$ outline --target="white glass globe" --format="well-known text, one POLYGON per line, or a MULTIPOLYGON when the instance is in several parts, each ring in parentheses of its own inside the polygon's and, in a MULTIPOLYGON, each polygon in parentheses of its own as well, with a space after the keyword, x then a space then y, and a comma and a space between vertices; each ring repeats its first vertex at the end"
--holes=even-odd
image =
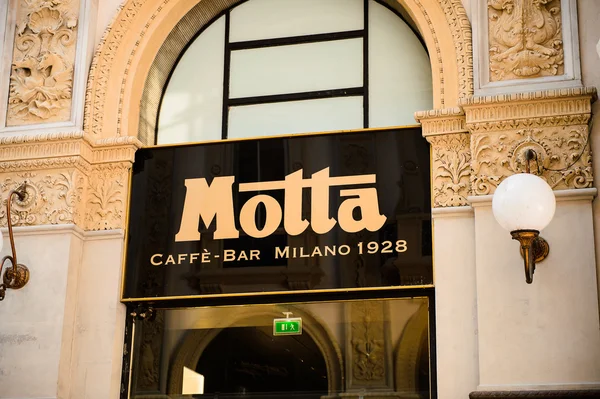
POLYGON ((507 178, 499 185, 494 194, 492 204, 492 208, 494 216, 500 225, 508 231, 525 230, 535 230, 540 231, 548 225, 554 216, 556 205, 556 200, 552 189, 543 179, 532 174, 522 173, 513 175, 507 178))

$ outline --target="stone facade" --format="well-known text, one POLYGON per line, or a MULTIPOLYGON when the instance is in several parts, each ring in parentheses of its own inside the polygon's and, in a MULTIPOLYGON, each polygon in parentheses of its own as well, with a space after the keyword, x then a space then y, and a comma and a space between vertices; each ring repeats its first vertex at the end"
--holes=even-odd
MULTIPOLYGON (((598 163, 593 161, 592 140, 600 131, 590 126, 600 76, 582 75, 579 60, 578 19, 592 25, 600 10, 595 0, 563 0, 489 0, 472 3, 471 21, 461 0, 397 0, 418 26, 431 58, 435 108, 415 114, 431 147, 436 282, 439 398, 466 398, 471 391, 596 387, 600 385, 600 348, 597 275, 592 207, 598 163), (522 281, 511 273, 496 274, 505 267, 520 270, 518 251, 491 218, 490 197, 505 177, 524 171, 524 151, 532 148, 537 156, 534 172, 544 178, 560 197, 556 223, 547 230, 553 254, 538 271, 542 281, 533 288, 512 285, 522 281), (529 375, 505 364, 527 362, 537 365, 529 375), (495 341, 507 345, 502 354, 491 349, 495 341), (465 374, 455 378, 454 364, 464 365, 465 374), (578 341, 568 345, 571 329, 578 334, 578 341), (548 359, 541 345, 554 348, 548 359), (462 273, 448 272, 457 264, 462 273), (573 262, 575 271, 563 268, 573 262)), ((8 291, 6 302, 0 302, 0 321, 7 317, 7 336, 30 336, 30 341, 14 341, 0 335, 0 354, 4 344, 10 357, 0 355, 0 398, 118 398, 125 307, 118 303, 123 237, 128 206, 129 178, 136 150, 141 147, 140 102, 158 105, 161 90, 144 91, 150 71, 155 70, 160 47, 176 24, 199 0, 126 0, 120 7, 106 0, 12 0, 0 6, 0 26, 6 33, 0 88, 4 88, 0 134, 0 191, 5 205, 8 191, 27 181, 27 197, 15 204, 10 215, 0 209, 0 226, 5 226, 9 217, 29 246, 18 250, 30 251, 32 246, 52 254, 50 277, 61 280, 53 294, 56 299, 55 320, 46 320, 41 313, 22 317, 7 314, 15 308, 27 315, 27 307, 48 301, 35 281, 43 275, 45 257, 26 254, 33 284, 18 292, 8 291), (52 325, 52 339, 43 345, 61 348, 43 359, 46 382, 27 386, 27 364, 14 348, 20 345, 28 356, 35 356, 36 345, 48 325, 52 325), (114 15, 93 55, 88 45, 94 39, 93 22, 102 12, 114 15), (69 235, 61 254, 52 251, 61 239, 69 235), (74 83, 88 73, 87 87, 79 87, 74 83), (50 236, 47 241, 31 239, 37 234, 50 236), (96 320, 88 315, 94 310, 102 315, 96 320), (102 340, 102 350, 93 350, 97 340, 102 340), (72 117, 78 112, 86 117, 80 121, 72 117)), ((379 364, 371 365, 355 344, 352 355, 367 368, 345 370, 352 387, 392 384, 379 371, 391 367, 391 348, 382 348, 379 364)), ((237 2, 222 0, 202 0, 211 17, 237 2)), ((581 54, 585 67, 600 71, 600 58, 581 54)), ((351 317, 360 318, 367 309, 349 309, 351 317)), ((353 334, 358 337, 361 324, 355 323, 353 334)), ((384 327, 372 334, 385 335, 384 327)))

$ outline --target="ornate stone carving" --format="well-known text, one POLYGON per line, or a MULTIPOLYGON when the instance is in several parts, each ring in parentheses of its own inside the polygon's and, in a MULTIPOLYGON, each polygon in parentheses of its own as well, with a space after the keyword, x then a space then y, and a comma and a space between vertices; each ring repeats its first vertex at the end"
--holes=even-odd
MULTIPOLYGON (((11 219, 14 225, 23 226, 49 224, 80 223, 81 214, 79 205, 84 194, 85 176, 77 170, 59 170, 47 173, 29 172, 15 173, 17 174, 5 177, 1 180, 0 187, 3 199, 7 197, 6 193, 15 188, 23 182, 27 181, 27 196, 24 201, 16 200, 11 210, 11 219)), ((6 227, 6 199, 4 199, 2 208, 0 212, 0 223, 6 227)))
POLYGON ((592 187, 593 181, 590 147, 588 141, 588 122, 591 116, 591 103, 596 97, 595 89, 582 88, 568 89, 472 98, 464 102, 463 106, 466 114, 467 126, 471 133, 472 174, 471 178, 472 194, 477 195, 492 194, 500 182, 507 176, 524 171, 524 162, 522 158, 525 149, 532 148, 538 156, 538 162, 531 165, 534 173, 541 171, 541 176, 546 179, 554 190, 592 187))
POLYGON ((88 189, 85 207, 86 211, 85 220, 85 230, 105 230, 123 228, 125 224, 125 215, 127 203, 129 171, 131 167, 131 163, 120 163, 118 164, 104 164, 94 167, 94 168, 88 180, 88 189))
POLYGON ((490 66, 490 81, 497 81, 559 75, 564 74, 564 56, 562 36, 560 0, 488 0, 489 40, 490 66))
POLYGON ((470 194, 471 159, 470 144, 470 135, 467 133, 457 133, 453 134, 441 135, 427 137, 432 146, 433 196, 433 207, 445 207, 464 206, 468 204, 466 197, 470 194))
POLYGON ((364 301, 348 303, 348 313, 350 321, 351 331, 347 338, 348 350, 348 389, 354 389, 364 387, 372 387, 393 389, 393 380, 391 362, 391 354, 388 342, 389 338, 387 330, 387 309, 386 304, 380 301, 364 301))
POLYGON ((472 185, 474 194, 479 195, 492 194, 495 189, 504 178, 515 173, 525 172, 525 161, 523 157, 526 149, 533 149, 537 155, 537 162, 533 161, 531 165, 531 173, 541 174, 553 189, 589 188, 593 186, 592 160, 588 140, 588 130, 585 126, 565 126, 556 128, 536 129, 524 129, 493 134, 479 134, 473 135, 471 146, 473 157, 473 166, 472 185))
POLYGON ((467 205, 466 197, 470 194, 470 174, 471 170, 470 137, 467 131, 464 112, 459 108, 436 110, 417 112, 414 117, 422 124, 423 134, 431 144, 432 150, 432 191, 434 207, 450 207, 467 205))
POLYGON ((18 11, 11 78, 7 122, 8 126, 45 122, 68 121, 70 117, 78 17, 79 1, 69 0, 22 0, 18 11))

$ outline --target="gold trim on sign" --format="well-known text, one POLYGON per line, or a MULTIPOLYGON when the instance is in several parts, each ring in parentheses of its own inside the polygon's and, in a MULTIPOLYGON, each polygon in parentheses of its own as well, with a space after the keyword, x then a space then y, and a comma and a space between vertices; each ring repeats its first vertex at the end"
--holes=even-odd
POLYGON ((316 132, 304 133, 296 133, 276 135, 266 136, 256 136, 244 138, 222 139, 210 140, 195 142, 190 142, 144 146, 141 148, 144 149, 177 147, 184 147, 197 145, 223 143, 227 143, 245 141, 253 141, 269 139, 315 136, 320 136, 338 134, 358 133, 367 132, 389 131, 400 130, 420 129, 423 127, 419 124, 415 125, 392 126, 386 127, 340 130, 316 132))
POLYGON ((124 237, 123 245, 122 264, 121 289, 121 301, 124 297, 125 291, 125 281, 127 266, 127 257, 129 250, 128 242, 129 228, 130 217, 131 197, 133 174, 133 162, 129 172, 128 193, 126 208, 125 232, 124 237))
MULTIPOLYGON (((325 293, 357 292, 378 291, 398 291, 435 288, 433 284, 425 285, 401 286, 367 287, 369 288, 345 288, 329 289, 307 290, 274 291, 272 292, 253 292, 241 293, 219 294, 197 295, 177 296, 155 297, 125 298, 120 299, 122 303, 128 303, 140 301, 166 301, 188 299, 207 299, 214 298, 237 297, 275 296, 290 294, 302 294, 325 293)), ((370 298, 367 300, 381 300, 377 298, 370 298)), ((358 299, 347 299, 350 301, 358 299)), ((392 299, 400 299, 398 298, 389 298, 392 299)), ((322 302, 323 300, 318 300, 322 302)))

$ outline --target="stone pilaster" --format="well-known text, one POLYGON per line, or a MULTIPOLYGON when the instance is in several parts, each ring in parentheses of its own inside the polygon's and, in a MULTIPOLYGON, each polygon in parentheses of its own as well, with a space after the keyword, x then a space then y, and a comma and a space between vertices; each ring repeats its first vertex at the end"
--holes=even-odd
POLYGON ((423 134, 431 145, 432 158, 432 185, 433 207, 454 207, 467 205, 467 198, 470 194, 470 175, 471 167, 470 136, 466 129, 464 112, 458 108, 419 112, 414 117, 422 124, 423 134))

